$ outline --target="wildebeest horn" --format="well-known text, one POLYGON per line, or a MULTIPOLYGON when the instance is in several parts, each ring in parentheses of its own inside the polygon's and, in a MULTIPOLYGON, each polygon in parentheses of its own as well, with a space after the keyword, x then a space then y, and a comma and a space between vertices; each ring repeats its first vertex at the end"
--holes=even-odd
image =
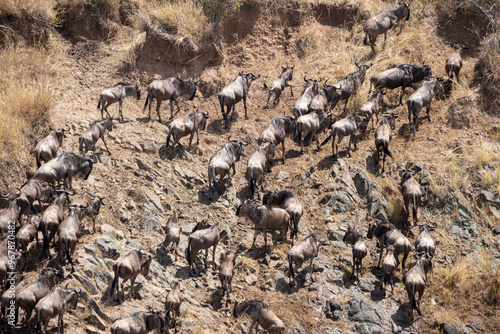
POLYGON ((67 129, 62 128, 63 133, 64 131, 68 131, 69 133, 70 129, 70 128, 69 125, 67 129))
POLYGON ((67 283, 64 289, 68 289, 68 287, 69 283, 67 283))
POLYGON ((397 114, 395 114, 393 113, 394 118, 397 118, 399 116, 400 112, 399 110, 395 110, 397 111, 397 114))
POLYGON ((230 137, 231 139, 231 135, 229 135, 228 140, 228 142, 234 142, 237 140, 231 140, 230 137))
POLYGON ((327 81, 330 79, 326 79, 324 83, 324 86, 327 86, 327 81))
POLYGON ((435 222, 434 221, 434 226, 430 226, 434 229, 438 227, 438 224, 435 222))
POLYGON ((95 160, 90 159, 92 158, 86 158, 89 159, 92 163, 96 164, 94 163, 98 163, 99 160, 98 160, 97 156, 95 156, 95 160))
POLYGON ((287 68, 286 68, 282 66, 281 67, 284 72, 288 67, 288 66, 287 64, 287 68))
POLYGON ((309 81, 306 79, 306 74, 304 77, 304 81, 307 82, 309 81))
POLYGON ((202 112, 202 113, 205 117, 206 118, 210 117, 209 116, 209 111, 208 111, 205 113, 202 112))
POLYGON ((315 82, 321 82, 322 80, 322 78, 320 78, 320 79, 315 82))
POLYGON ((245 146, 249 145, 250 142, 248 138, 247 137, 246 142, 247 143, 241 145, 245 146))

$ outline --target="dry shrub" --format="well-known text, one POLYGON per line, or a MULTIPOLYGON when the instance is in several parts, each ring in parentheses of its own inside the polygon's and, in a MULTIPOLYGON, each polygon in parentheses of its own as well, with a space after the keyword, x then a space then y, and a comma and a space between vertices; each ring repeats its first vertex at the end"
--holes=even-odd
POLYGON ((55 19, 55 14, 53 9, 55 2, 54 0, 0 0, 0 16, 10 16, 18 18, 23 18, 27 13, 28 15, 40 18, 50 18, 55 19))
POLYGON ((497 35, 491 37, 483 42, 482 52, 475 67, 475 80, 480 86, 481 102, 484 110, 493 115, 498 116, 500 115, 500 68, 498 65, 500 62, 500 37, 497 35))
POLYGON ((28 140, 41 132, 43 127, 47 126, 49 119, 49 112, 52 105, 52 96, 50 86, 50 79, 56 72, 56 65, 52 56, 48 52, 25 48, 17 48, 12 47, 0 50, 0 62, 3 66, 4 72, 0 80, 0 161, 22 160, 34 143, 28 140))

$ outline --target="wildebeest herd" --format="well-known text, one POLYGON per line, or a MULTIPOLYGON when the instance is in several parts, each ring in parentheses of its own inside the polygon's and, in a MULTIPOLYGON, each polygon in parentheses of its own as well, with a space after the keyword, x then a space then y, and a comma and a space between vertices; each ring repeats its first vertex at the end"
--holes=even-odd
MULTIPOLYGON (((35 310, 38 330, 44 333, 50 319, 58 316, 58 326, 62 329, 64 312, 77 304, 81 289, 56 286, 56 281, 63 281, 65 261, 71 265, 71 272, 75 271, 73 255, 86 217, 91 217, 95 233, 95 220, 105 197, 88 191, 75 198, 72 182, 74 176, 81 175, 86 181, 98 160, 95 154, 97 140, 102 139, 107 151, 111 153, 105 141, 105 133, 113 129, 113 118, 108 111, 108 106, 119 101, 119 117, 123 121, 122 102, 128 95, 140 99, 141 91, 138 84, 120 83, 103 91, 98 100, 102 120, 96 120, 79 139, 79 154, 69 152, 57 153, 70 128, 51 130, 34 149, 37 172, 15 193, 2 195, 9 205, 0 211, 0 228, 3 240, 0 245, 0 282, 4 287, 2 298, 2 316, 11 314, 7 307, 13 299, 16 305, 15 318, 5 323, 17 325, 20 308, 24 313, 24 323, 29 329, 31 313, 35 310), (40 276, 31 284, 23 280, 22 272, 27 260, 29 243, 35 240, 38 247, 38 232, 42 232, 42 258, 50 258, 51 243, 57 252, 60 266, 44 268, 40 276), (8 278, 8 262, 13 259, 18 275, 15 284, 8 278), (11 249, 9 242, 12 232, 16 235, 16 250, 11 249), (15 297, 8 294, 13 283, 16 288, 15 297), (85 156, 90 149, 93 153, 90 157, 85 156)), ((290 114, 273 120, 255 139, 259 145, 248 161, 246 173, 250 195, 237 209, 235 214, 252 222, 255 227, 253 246, 259 233, 263 233, 267 253, 267 231, 279 231, 284 241, 290 228, 291 247, 288 252, 290 286, 298 288, 296 273, 305 261, 310 261, 311 281, 314 275, 313 262, 321 246, 328 246, 327 239, 314 231, 294 246, 305 207, 290 190, 270 191, 265 188, 264 174, 271 171, 276 147, 282 145, 281 161, 285 164, 285 138, 296 138, 302 153, 305 139, 310 135, 309 144, 316 140, 318 150, 331 139, 333 159, 337 157, 343 137, 350 136, 347 153, 351 155, 351 146, 368 133, 370 119, 375 139, 376 165, 383 153, 382 173, 384 173, 386 156, 393 157, 389 145, 399 113, 384 112, 377 128, 372 124, 384 108, 383 99, 388 90, 402 87, 399 101, 401 105, 405 88, 422 81, 421 85, 407 100, 409 122, 417 131, 419 111, 425 107, 430 121, 430 105, 442 79, 434 76, 429 65, 425 62, 421 65, 404 64, 370 76, 370 97, 360 110, 339 119, 332 113, 339 101, 345 100, 343 113, 347 112, 348 100, 357 94, 372 64, 355 64, 358 69, 333 85, 322 80, 304 77, 305 85, 290 114), (261 190, 262 204, 255 203, 252 198, 261 190), (320 146, 318 137, 328 129, 329 134, 320 146)), ((412 307, 421 315, 420 303, 436 247, 430 232, 438 225, 418 224, 417 211, 423 192, 411 169, 399 170, 407 222, 412 210, 413 224, 421 227, 420 235, 414 240, 418 261, 405 273, 405 265, 412 247, 405 235, 388 221, 371 220, 366 237, 371 240, 375 236, 380 249, 378 267, 382 267, 383 287, 391 285, 402 254, 403 281, 412 307)), ((179 283, 175 282, 168 293, 163 311, 137 312, 112 324, 111 333, 145 334, 154 329, 166 331, 176 324, 182 297, 179 283)), ((224 191, 223 179, 236 173, 235 167, 250 139, 231 139, 230 135, 226 144, 210 158, 208 166, 208 194, 211 199, 224 191)), ((153 99, 157 100, 156 109, 159 121, 161 100, 170 100, 171 121, 180 110, 178 99, 183 96, 194 100, 199 80, 168 79, 153 81, 148 87, 144 111, 148 106, 150 119, 153 99), (174 114, 173 102, 178 109, 174 114)), ((147 275, 153 258, 150 254, 139 251, 132 251, 113 265, 114 277, 110 291, 120 301, 120 289, 125 299, 124 283, 130 279, 129 299, 134 295, 134 283, 139 274, 147 275)), ((208 268, 208 252, 212 247, 212 269, 217 270, 215 254, 220 237, 219 223, 204 219, 197 224, 189 237, 186 255, 190 273, 196 275, 195 258, 199 251, 205 250, 204 267, 208 268)), ((242 101, 248 119, 246 99, 252 82, 261 76, 241 71, 234 81, 225 87, 218 96, 224 125, 229 129, 236 104, 242 101)), ((182 137, 189 136, 189 151, 195 133, 199 144, 199 131, 205 129, 210 114, 195 110, 169 123, 165 148, 174 150, 182 137)), ((394 26, 402 23, 410 18, 409 3, 399 2, 400 6, 382 11, 365 24, 365 42, 375 52, 376 35, 385 34, 394 26)), ((265 302, 259 301, 244 301, 234 304, 234 316, 247 313, 252 319, 251 329, 260 325, 268 333, 280 333, 286 327, 265 302)), ((359 230, 349 227, 343 241, 352 245, 353 263, 352 274, 358 277, 363 273, 362 262, 368 253, 365 237, 359 230)), ((265 108, 276 107, 285 88, 290 87, 291 97, 294 67, 287 64, 270 88, 263 84, 269 93, 265 108)), ((233 277, 237 275, 235 260, 238 254, 232 249, 225 254, 219 270, 222 294, 226 294, 226 307, 230 301, 233 277)), ((177 258, 180 236, 179 213, 176 208, 165 226, 165 248, 177 258)), ((462 62, 459 52, 469 46, 453 44, 455 51, 445 64, 446 74, 458 81, 462 62)))

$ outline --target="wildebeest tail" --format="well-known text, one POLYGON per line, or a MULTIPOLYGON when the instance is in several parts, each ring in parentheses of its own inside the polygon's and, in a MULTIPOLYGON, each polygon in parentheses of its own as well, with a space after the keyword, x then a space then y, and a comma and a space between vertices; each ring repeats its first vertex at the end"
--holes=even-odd
POLYGON ((252 177, 250 175, 249 179, 249 183, 251 195, 252 199, 255 193, 255 186, 256 180, 252 177))
POLYGON ((388 142, 387 140, 383 140, 382 143, 382 147, 384 151, 384 153, 392 158, 393 158, 393 156, 391 152, 389 151, 388 146, 388 142))
POLYGON ((101 106, 102 96, 100 96, 99 99, 97 108, 98 110, 101 106))
POLYGON ((191 254, 191 243, 192 239, 193 238, 189 237, 188 242, 188 246, 186 250, 186 255, 189 266, 190 265, 192 261, 191 254))
POLYGON ((143 111, 144 112, 147 106, 151 104, 152 100, 152 95, 151 90, 152 89, 148 88, 148 93, 147 93, 144 106, 143 111))
POLYGON ((115 269, 114 274, 115 272, 115 276, 112 282, 111 289, 111 296, 112 296, 115 290, 115 286, 117 289, 117 285, 119 277, 120 265, 118 264, 115 269))
POLYGON ((41 309, 37 309, 36 312, 37 316, 37 320, 36 333, 41 333, 41 317, 40 315, 41 309))
POLYGON ((267 82, 263 82, 263 85, 264 89, 268 89, 268 87, 266 83, 267 82))
POLYGON ((365 31, 365 36, 363 42, 363 43, 365 46, 369 46, 368 41, 368 35, 365 31))
POLYGON ((79 154, 81 155, 83 151, 84 140, 83 137, 80 137, 79 140, 79 154))
POLYGON ((288 255, 289 268, 289 272, 291 276, 292 279, 294 279, 295 275, 293 267, 293 263, 291 255, 288 255))
POLYGON ((222 282, 222 295, 223 297, 228 288, 228 281, 227 283, 228 277, 226 276, 224 276, 224 278, 222 282))
POLYGON ((34 152, 36 153, 35 156, 36 160, 37 168, 40 168, 41 166, 41 152, 39 151, 34 152))
POLYGON ((176 247, 176 243, 175 240, 173 240, 170 248, 169 252, 172 253, 174 252, 176 247))
POLYGON ((172 133, 172 129, 169 129, 169 133, 166 140, 166 148, 168 149, 170 142, 171 135, 172 133))
POLYGON ((412 197, 413 203, 413 218, 416 223, 417 211, 417 205, 416 201, 417 202, 415 194, 414 193, 412 197))
POLYGON ((69 241, 67 240, 63 241, 65 242, 65 246, 66 256, 68 260, 72 267, 72 272, 74 271, 74 267, 72 257, 71 259, 71 254, 69 248, 69 241))
POLYGON ((227 120, 227 116, 224 111, 224 95, 219 95, 218 98, 221 108, 221 112, 223 116, 224 120, 227 120))

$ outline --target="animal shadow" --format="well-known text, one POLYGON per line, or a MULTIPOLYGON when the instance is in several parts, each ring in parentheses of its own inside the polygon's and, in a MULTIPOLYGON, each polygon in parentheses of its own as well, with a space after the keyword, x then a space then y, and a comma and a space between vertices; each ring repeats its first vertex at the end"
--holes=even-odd
POLYGON ((391 316, 391 317, 395 324, 403 328, 404 329, 411 326, 412 325, 414 320, 413 315, 413 311, 409 303, 404 303, 399 306, 399 307, 396 313, 392 315, 391 316))
POLYGON ((296 158, 301 156, 301 152, 298 150, 294 150, 292 149, 285 153, 285 158, 288 159, 296 158))
POLYGON ((222 308, 223 306, 222 301, 224 297, 222 294, 222 290, 221 287, 217 287, 217 288, 210 296, 210 304, 213 308, 214 310, 218 310, 222 308))
POLYGON ((318 162, 317 168, 320 170, 327 170, 331 169, 336 161, 336 159, 332 157, 334 156, 329 155, 318 162))
POLYGON ((207 126, 207 132, 213 135, 222 135, 226 134, 230 131, 232 122, 229 122, 228 126, 226 126, 226 125, 222 119, 217 119, 210 122, 207 126))

